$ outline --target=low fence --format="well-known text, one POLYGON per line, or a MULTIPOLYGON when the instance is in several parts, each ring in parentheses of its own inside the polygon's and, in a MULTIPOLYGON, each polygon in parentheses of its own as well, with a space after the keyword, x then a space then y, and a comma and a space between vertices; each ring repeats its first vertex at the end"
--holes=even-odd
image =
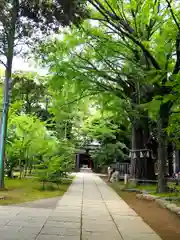
POLYGON ((130 163, 116 163, 116 169, 119 171, 120 175, 120 176, 124 176, 126 174, 130 174, 130 163))

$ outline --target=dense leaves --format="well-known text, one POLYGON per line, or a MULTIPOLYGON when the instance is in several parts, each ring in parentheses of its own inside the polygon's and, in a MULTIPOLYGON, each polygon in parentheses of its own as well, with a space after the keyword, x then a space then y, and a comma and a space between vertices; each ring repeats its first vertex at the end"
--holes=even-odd
MULTIPOLYGON (((79 1, 73 0, 63 1, 56 1, 14 1, 9 4, 5 1, 0 17, 2 27, 0 34, 2 45, 1 51, 10 61, 5 62, 6 68, 6 78, 8 85, 11 74, 12 57, 17 54, 17 44, 24 42, 29 43, 36 47, 38 38, 38 48, 34 51, 37 61, 50 70, 48 76, 42 78, 36 74, 19 72, 13 74, 13 82, 12 101, 8 132, 8 143, 7 155, 13 167, 20 165, 20 161, 25 160, 25 165, 32 165, 32 162, 41 159, 41 163, 48 171, 41 178, 59 174, 72 168, 73 163, 72 159, 76 148, 88 143, 98 142, 98 148, 91 154, 96 165, 105 165, 115 161, 123 161, 127 159, 129 148, 136 151, 147 148, 155 155, 155 160, 150 157, 148 164, 154 166, 154 161, 159 165, 158 180, 158 192, 166 191, 166 170, 167 156, 172 155, 172 151, 167 154, 167 149, 173 149, 169 145, 173 145, 175 150, 179 149, 179 106, 180 88, 179 81, 180 59, 180 23, 179 19, 180 5, 178 1, 134 0, 130 1, 116 0, 95 0, 79 1), (60 26, 72 25, 71 28, 65 28, 58 32, 60 26), (51 37, 46 37, 53 32, 57 33, 51 37)), ((136 162, 132 157, 131 164, 138 171, 130 172, 133 178, 139 177, 135 174, 140 170, 134 165, 136 162)), ((154 168, 151 167, 152 174, 146 176, 154 175, 154 168)))
MULTIPOLYGON (((171 132, 175 117, 171 114, 177 110, 178 96, 178 83, 180 66, 179 55, 179 38, 180 30, 178 17, 180 6, 178 2, 174 1, 155 1, 151 0, 141 1, 120 1, 108 0, 110 1, 89 0, 89 14, 90 21, 85 21, 79 30, 75 28, 70 31, 65 31, 62 40, 56 39, 52 41, 42 44, 39 51, 43 64, 49 67, 52 74, 56 73, 56 78, 61 83, 68 82, 80 84, 84 83, 84 89, 94 92, 99 92, 98 95, 111 94, 114 98, 118 97, 123 104, 123 111, 127 114, 132 126, 132 149, 142 149, 146 146, 149 146, 149 139, 154 138, 158 141, 158 157, 156 153, 159 167, 158 182, 158 191, 165 191, 166 186, 165 181, 167 148, 165 147, 171 142, 166 134, 171 132)), ((105 126, 100 121, 101 131, 91 131, 97 139, 101 134, 100 141, 106 132, 110 135, 112 134, 111 128, 107 130, 105 126)))
POLYGON ((110 164, 113 162, 121 162, 127 159, 128 149, 130 141, 130 136, 127 135, 129 131, 128 127, 129 127, 128 121, 126 118, 126 126, 123 118, 117 120, 113 114, 116 112, 108 112, 107 110, 102 113, 98 112, 93 116, 89 117, 86 121, 83 128, 83 132, 89 139, 94 140, 98 142, 100 146, 96 150, 92 152, 93 159, 96 166, 102 166, 110 164))
MULTIPOLYGON (((9 106, 9 99, 10 93, 12 86, 12 67, 13 57, 18 54, 24 52, 20 49, 22 45, 26 44, 27 47, 31 45, 31 48, 36 46, 37 40, 38 42, 42 41, 44 37, 58 31, 60 26, 65 26, 69 25, 73 22, 77 25, 80 23, 81 19, 85 17, 86 13, 87 13, 83 6, 83 2, 75 1, 77 0, 65 1, 50 1, 46 0, 40 1, 29 1, 25 0, 21 1, 17 0, 11 1, 1 1, 0 24, 0 61, 4 66, 6 70, 5 73, 4 83, 3 104, 3 112, 1 122, 1 130, 0 153, 0 161, 2 163, 5 156, 5 146, 7 131, 8 116, 9 106)), ((4 186, 4 172, 3 165, 1 164, 0 187, 3 188, 4 186)))

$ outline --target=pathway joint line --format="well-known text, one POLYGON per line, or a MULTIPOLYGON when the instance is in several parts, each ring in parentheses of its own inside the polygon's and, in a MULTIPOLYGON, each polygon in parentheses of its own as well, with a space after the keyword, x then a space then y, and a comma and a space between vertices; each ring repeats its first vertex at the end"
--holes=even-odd
POLYGON ((58 202, 55 209, 40 209, 34 208, 2 206, 0 210, 1 219, 1 235, 0 240, 21 239, 42 240, 49 239, 55 240, 59 239, 88 240, 96 239, 101 240, 113 240, 143 239, 154 240, 162 240, 155 231, 148 226, 130 207, 124 200, 117 195, 115 191, 108 186, 103 180, 93 173, 79 173, 65 194, 58 202), (132 229, 129 232, 129 223, 132 229), (8 222, 6 227, 6 221, 8 222))
POLYGON ((50 215, 49 213, 49 215, 43 225, 40 230, 37 234, 34 240, 36 240, 38 236, 39 236, 45 225, 49 219, 51 215, 54 210, 53 208, 50 215))
POLYGON ((101 192, 99 187, 95 179, 94 181, 96 186, 99 192, 105 206, 114 224, 119 234, 122 239, 123 240, 124 240, 124 238, 121 233, 120 230, 119 230, 117 225, 110 211, 109 210, 109 209, 102 194, 102 192, 101 192))
POLYGON ((82 233, 83 219, 83 212, 84 198, 84 175, 83 177, 82 186, 83 186, 82 190, 82 194, 81 209, 81 214, 80 229, 80 240, 84 240, 82 238, 82 233))

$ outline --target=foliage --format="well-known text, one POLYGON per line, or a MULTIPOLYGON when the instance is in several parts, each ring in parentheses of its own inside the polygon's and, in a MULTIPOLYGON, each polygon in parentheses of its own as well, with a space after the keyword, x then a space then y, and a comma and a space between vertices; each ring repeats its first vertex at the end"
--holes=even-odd
POLYGON ((64 140, 64 141, 57 142, 56 153, 55 151, 54 156, 51 156, 51 158, 46 160, 40 164, 47 170, 47 175, 50 174, 50 175, 53 174, 60 176, 72 170, 74 166, 74 159, 73 159, 75 148, 74 150, 74 145, 68 141, 64 140))
MULTIPOLYGON (((0 34, 1 36, 1 43, 2 48, 1 50, 1 54, 3 53, 7 56, 9 48, 10 41, 13 41, 12 36, 15 41, 15 47, 18 40, 18 44, 30 43, 34 44, 37 38, 42 38, 43 33, 49 34, 54 31, 58 31, 60 25, 69 25, 72 21, 78 24, 81 18, 85 16, 85 12, 83 8, 81 3, 74 1, 50 1, 46 0, 40 1, 32 1, 26 0, 22 1, 16 0, 11 1, 4 1, 3 8, 1 8, 0 19, 1 26, 2 26, 0 34), (39 34, 36 33, 39 32, 39 34)), ((14 56, 20 51, 15 48, 14 56)))
POLYGON ((12 100, 12 102, 19 101, 23 102, 23 107, 25 108, 20 110, 24 112, 24 113, 29 114, 39 112, 37 111, 41 109, 40 105, 46 105, 46 99, 48 95, 46 84, 46 78, 48 78, 44 76, 40 76, 36 73, 30 72, 26 72, 18 71, 20 72, 15 72, 12 77, 13 79, 12 100))
MULTIPOLYGON (((5 69, 4 87, 3 102, 3 112, 1 122, 1 128, 0 161, 2 162, 5 157, 5 151, 7 132, 8 115, 9 107, 9 100, 10 92, 12 85, 12 69, 13 57, 19 53, 19 46, 23 44, 31 44, 31 46, 35 46, 37 41, 42 40, 45 33, 45 37, 46 36, 58 31, 60 25, 66 26, 71 24, 73 22, 77 25, 81 20, 82 17, 85 17, 86 12, 83 7, 82 3, 78 1, 50 1, 46 0, 40 1, 30 1, 26 0, 22 1, 16 0, 11 1, 4 1, 1 3, 0 22, 0 55, 1 57, 0 62, 4 65, 5 69)), ((0 187, 4 189, 4 177, 3 173, 4 169, 2 167, 2 172, 0 176, 0 187)), ((21 55, 22 53, 20 49, 21 55)))
POLYGON ((93 154, 96 164, 108 164, 115 160, 123 161, 126 157, 131 144, 133 149, 143 148, 148 144, 148 139, 157 129, 156 139, 158 139, 158 160, 159 168, 158 181, 159 191, 165 191, 166 143, 179 142, 179 105, 180 35, 180 23, 178 17, 180 9, 180 4, 175 1, 156 1, 152 0, 126 1, 109 0, 105 1, 93 0, 85 1, 45 1, 41 4, 33 1, 23 1, 19 5, 15 5, 16 1, 11 2, 8 9, 5 3, 0 19, 3 25, 2 32, 4 47, 6 57, 10 49, 11 57, 16 54, 16 40, 31 42, 36 46, 36 37, 43 39, 35 53, 37 61, 41 60, 42 65, 49 68, 49 75, 44 79, 36 74, 19 72, 13 75, 12 103, 8 132, 8 158, 13 168, 25 160, 25 165, 31 165, 34 161, 39 164, 37 160, 41 157, 41 165, 45 168, 40 179, 48 179, 59 178, 64 173, 73 168, 73 155, 77 146, 83 143, 96 141, 101 145, 93 154), (44 37, 57 30, 60 24, 68 25, 72 22, 80 23, 82 18, 89 18, 83 22, 79 28, 73 26, 62 30, 61 34, 50 38, 44 37), (4 30, 9 26, 13 26, 15 31, 8 36, 4 30), (16 10, 15 22, 11 20, 16 10), (13 40, 12 36, 16 36, 13 44, 9 40, 13 40), (37 31, 41 32, 42 38, 37 35, 37 31), (3 18, 6 13, 10 18, 3 18), (49 135, 48 129, 53 130, 49 135))
POLYGON ((44 168, 44 174, 49 178, 56 176, 59 178, 63 176, 74 168, 74 155, 75 151, 74 144, 69 141, 63 140, 59 140, 54 136, 53 132, 49 132, 46 127, 45 123, 41 122, 37 117, 24 114, 18 115, 13 110, 9 118, 8 131, 7 156, 7 167, 11 172, 14 168, 18 168, 21 172, 20 178, 23 174, 27 175, 27 169, 32 169, 34 164, 40 164, 39 167, 44 168))
POLYGON ((62 182, 62 177, 67 177, 67 173, 74 169, 74 156, 75 150, 74 145, 67 141, 62 141, 60 142, 59 142, 56 154, 49 159, 47 159, 41 163, 40 167, 44 170, 38 173, 39 182, 40 180, 43 184, 43 189, 45 185, 45 183, 49 182, 59 184, 62 182))
POLYGON ((79 130, 81 127, 85 118, 89 115, 89 107, 93 99, 93 93, 91 93, 84 83, 76 82, 72 83, 69 79, 64 80, 59 77, 59 72, 55 73, 57 74, 52 74, 52 77, 49 77, 48 82, 49 87, 49 91, 52 100, 49 109, 50 113, 54 116, 55 128, 58 139, 68 139, 74 143, 80 140, 80 134, 79 130))
POLYGON ((175 73, 178 63, 173 56, 174 51, 178 54, 175 42, 178 44, 178 24, 176 16, 179 10, 179 4, 171 3, 171 4, 166 1, 160 2, 147 0, 141 7, 140 1, 123 2, 123 7, 119 8, 119 2, 115 1, 102 1, 102 3, 98 1, 89 1, 96 9, 96 11, 91 11, 91 18, 96 19, 95 24, 98 26, 94 26, 92 21, 85 22, 81 29, 74 29, 70 32, 65 32, 64 37, 61 41, 56 39, 52 42, 43 44, 41 50, 44 63, 48 63, 52 72, 56 71, 62 74, 58 76, 61 80, 69 79, 79 81, 79 80, 89 82, 89 87, 94 87, 95 82, 96 91, 99 88, 117 95, 122 98, 132 98, 138 92, 135 90, 138 81, 142 86, 139 85, 139 96, 135 96, 137 104, 152 100, 153 95, 156 98, 154 104, 150 106, 149 111, 151 117, 151 111, 156 105, 156 110, 155 117, 157 118, 160 106, 169 100, 174 101, 175 96, 171 94, 171 99, 169 99, 170 95, 167 95, 171 89, 168 88, 169 80, 173 79, 173 85, 178 79, 178 72, 175 73), (156 94, 165 99, 159 103, 156 94), (117 18, 121 22, 118 27, 117 18), (147 91, 150 96, 147 100, 147 91), (162 6, 167 4, 167 9, 162 6), (171 27, 171 35, 168 34, 171 27), (153 13, 150 8, 154 9, 153 13), (174 11, 174 16, 171 12, 174 11), (119 13, 116 9, 119 9, 119 13))
MULTIPOLYGON (((132 148, 142 148, 148 141, 141 144, 134 140, 140 133, 148 136, 147 132, 151 133, 151 129, 148 127, 150 118, 158 125, 158 134, 159 168, 161 170, 158 175, 159 191, 165 191, 165 168, 167 151, 166 146, 167 137, 165 132, 170 124, 170 117, 173 109, 177 104, 178 98, 174 95, 178 91, 177 84, 179 76, 180 63, 179 59, 180 31, 178 15, 180 8, 180 4, 174 1, 155 1, 151 0, 141 1, 118 1, 112 0, 106 1, 88 0, 89 4, 89 17, 92 21, 85 21, 80 29, 75 28, 70 31, 64 32, 64 37, 42 44, 40 50, 43 63, 48 65, 52 73, 57 72, 57 79, 63 83, 68 81, 82 83, 92 92, 99 92, 99 94, 109 93, 123 100, 128 111, 128 116, 132 124, 133 134, 137 136, 132 136, 132 148)), ((141 136, 144 140, 146 136, 141 136)))
POLYGON ((19 171, 22 167, 26 172, 28 168, 32 168, 34 161, 37 161, 38 156, 48 156, 55 153, 54 152, 56 149, 56 139, 49 136, 44 123, 40 122, 40 120, 35 117, 26 115, 18 115, 13 112, 10 117, 9 121, 8 130, 7 156, 7 166, 11 171, 15 167, 19 167, 19 171))
POLYGON ((130 135, 128 136, 130 128, 129 122, 125 115, 119 118, 119 114, 117 114, 118 110, 122 108, 116 106, 115 98, 114 101, 111 100, 107 106, 103 108, 103 112, 97 110, 95 115, 88 117, 84 124, 84 126, 82 129, 83 134, 92 141, 93 140, 97 141, 100 145, 96 150, 91 153, 92 157, 96 166, 100 166, 110 164, 117 161, 118 162, 127 159, 127 155, 130 141, 130 135), (110 107, 108 105, 112 106, 111 107, 111 111, 107 109, 110 107), (115 105, 113 110, 113 104, 115 105))

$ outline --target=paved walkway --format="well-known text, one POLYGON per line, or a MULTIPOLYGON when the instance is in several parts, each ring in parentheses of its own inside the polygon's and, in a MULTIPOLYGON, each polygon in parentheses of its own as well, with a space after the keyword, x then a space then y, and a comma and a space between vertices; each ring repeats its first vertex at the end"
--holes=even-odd
POLYGON ((146 224, 143 221, 123 200, 98 177, 96 175, 88 173, 79 173, 73 184, 70 187, 67 192, 58 203, 55 209, 27 208, 21 207, 0 207, 0 240, 84 240, 145 240, 160 240, 156 233, 146 224))
POLYGON ((56 206, 62 197, 52 197, 54 198, 49 198, 37 200, 23 203, 17 204, 12 205, 18 207, 34 208, 52 209, 55 209, 56 207, 56 206))

